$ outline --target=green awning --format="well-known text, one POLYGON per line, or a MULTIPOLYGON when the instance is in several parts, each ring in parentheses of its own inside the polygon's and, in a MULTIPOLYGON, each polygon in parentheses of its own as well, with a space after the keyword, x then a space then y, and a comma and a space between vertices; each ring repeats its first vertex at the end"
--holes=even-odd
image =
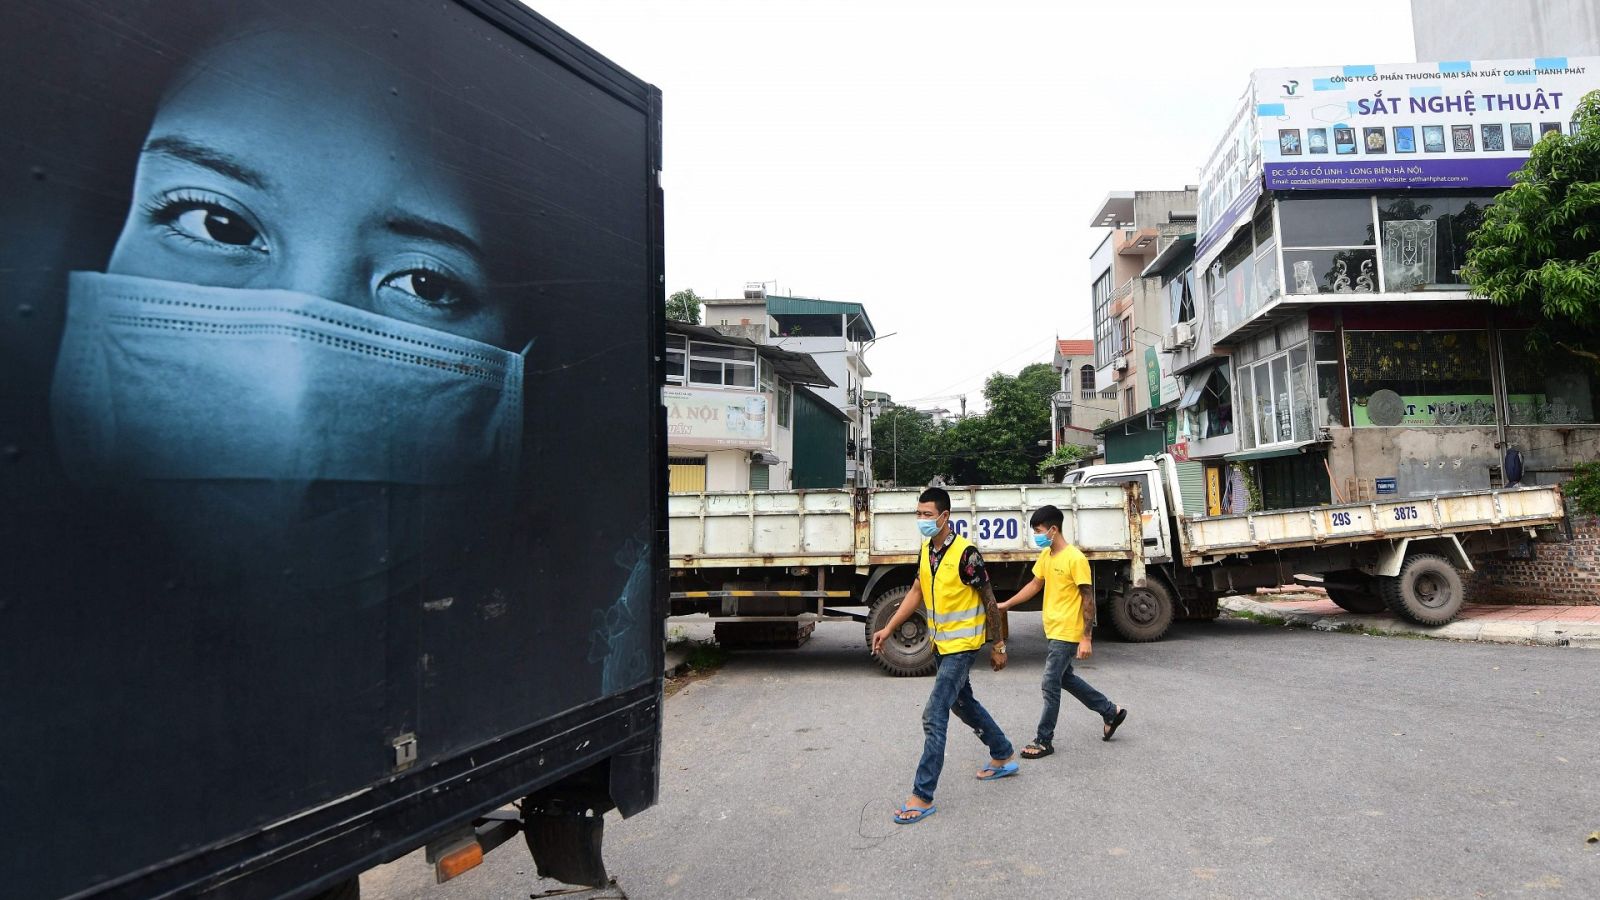
POLYGON ((1312 441, 1304 441, 1284 446, 1238 452, 1224 455, 1224 458, 1230 461, 1247 461, 1292 456, 1301 454, 1308 447, 1318 442, 1312 441))

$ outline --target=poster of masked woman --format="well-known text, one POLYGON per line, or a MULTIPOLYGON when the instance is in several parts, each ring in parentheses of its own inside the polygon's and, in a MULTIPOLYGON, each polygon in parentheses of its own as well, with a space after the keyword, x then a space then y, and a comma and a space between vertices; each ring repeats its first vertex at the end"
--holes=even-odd
MULTIPOLYGON (((5 584, 0 601, 0 715, 40 776, 62 783, 56 813, 89 817, 97 791, 127 796, 134 781, 152 785, 141 807, 193 821, 194 838, 250 826, 393 774, 396 740, 412 740, 423 764, 614 692, 649 683, 656 477, 654 337, 656 240, 645 199, 654 188, 648 129, 615 98, 452 3, 282 0, 102 3, 24 1, 5 10, 4 94, 15 111, 0 143, 0 277, 3 295, 5 584), (80 754, 49 754, 65 743, 104 760, 85 775, 80 754), (216 779, 172 793, 186 768, 216 779)), ((160 853, 124 821, 128 859, 160 853)))

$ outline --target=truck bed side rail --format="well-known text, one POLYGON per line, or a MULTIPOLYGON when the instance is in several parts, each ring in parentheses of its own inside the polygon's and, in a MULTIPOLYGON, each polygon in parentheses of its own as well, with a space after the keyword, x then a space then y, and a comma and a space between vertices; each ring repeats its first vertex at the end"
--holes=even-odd
MULTIPOLYGON (((677 569, 839 565, 864 566, 915 562, 921 546, 915 516, 920 487, 859 492, 830 490, 676 494, 668 496, 670 564, 677 569)), ((1064 512, 1063 532, 1068 541, 1077 544, 1090 559, 1128 560, 1142 551, 1138 532, 1129 521, 1130 500, 1123 485, 1055 485, 1010 485, 950 488, 953 528, 978 546, 990 561, 1030 561, 1037 557, 1028 523, 1033 510, 1053 504, 1064 512)))
POLYGON ((1528 487, 1265 512, 1198 519, 1181 518, 1182 557, 1187 565, 1199 565, 1211 557, 1262 550, 1277 550, 1381 540, 1454 534, 1514 527, 1527 528, 1557 524, 1566 517, 1561 488, 1554 486, 1528 487))

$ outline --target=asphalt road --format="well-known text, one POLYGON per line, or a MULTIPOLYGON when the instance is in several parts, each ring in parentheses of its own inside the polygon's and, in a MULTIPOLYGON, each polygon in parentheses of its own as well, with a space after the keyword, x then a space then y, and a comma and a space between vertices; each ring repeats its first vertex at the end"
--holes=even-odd
MULTIPOLYGON (((668 699, 660 805, 625 822, 608 816, 605 857, 621 891, 629 898, 946 897, 1353 897, 1600 896, 1600 846, 1584 840, 1600 827, 1600 650, 1474 644, 1313 632, 1234 621, 1177 626, 1164 642, 1141 645, 1101 642, 1081 674, 1131 713, 1114 742, 1100 742, 1098 718, 1065 695, 1054 757, 1024 762, 1020 776, 983 784, 971 776, 986 753, 974 736, 955 723, 934 817, 910 827, 891 824, 890 812, 906 796, 921 747, 920 712, 930 680, 887 678, 866 658, 861 627, 828 623, 802 650, 736 654, 723 669, 668 699)), ((526 898, 557 885, 537 880, 525 849, 508 844, 471 873, 437 888, 419 853, 364 876, 366 898, 526 898)), ((1030 738, 1038 714, 1044 645, 1037 614, 1012 614, 1012 664, 1002 673, 974 669, 974 691, 1019 746, 1030 738)))

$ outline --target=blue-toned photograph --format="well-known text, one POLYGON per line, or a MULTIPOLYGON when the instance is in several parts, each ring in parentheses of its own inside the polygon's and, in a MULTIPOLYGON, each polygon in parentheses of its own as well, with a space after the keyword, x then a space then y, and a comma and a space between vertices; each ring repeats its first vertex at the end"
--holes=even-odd
POLYGON ((1307 130, 1307 149, 1309 154, 1327 154, 1329 149, 1327 128, 1313 128, 1307 130))
POLYGON ((1414 126, 1394 126, 1393 131, 1393 137, 1394 149, 1396 153, 1416 153, 1416 135, 1414 126))
POLYGON ((1505 150, 1503 126, 1499 124, 1484 124, 1480 126, 1483 150, 1489 152, 1501 152, 1505 150))
POLYGON ((1424 152, 1431 153, 1442 153, 1446 151, 1444 127, 1437 125, 1424 125, 1422 129, 1424 152))
POLYGON ((1300 129, 1280 129, 1278 133, 1280 154, 1286 156, 1301 155, 1302 151, 1300 129))
POLYGON ((1356 154, 1358 149, 1356 141, 1356 134, 1354 128, 1340 127, 1333 130, 1336 155, 1343 155, 1356 154))
POLYGON ((3 716, 14 769, 42 787, 0 802, 15 822, 66 823, 64 809, 182 810, 156 829, 97 813, 72 820, 73 843, 40 829, 8 836, 10 852, 37 865, 15 896, 190 895, 189 882, 113 889, 100 881, 250 838, 264 827, 385 785, 398 797, 428 793, 395 780, 452 766, 466 751, 632 691, 647 702, 660 678, 657 568, 664 545, 665 445, 657 370, 661 338, 659 93, 531 14, 493 22, 478 4, 374 0, 174 0, 139 4, 26 4, 6 19, 7 141, 0 143, 0 284, 9 300, 0 435, 21 451, 6 458, 8 515, 27 520, 28 540, 6 542, 0 680, 14 686, 3 716))

